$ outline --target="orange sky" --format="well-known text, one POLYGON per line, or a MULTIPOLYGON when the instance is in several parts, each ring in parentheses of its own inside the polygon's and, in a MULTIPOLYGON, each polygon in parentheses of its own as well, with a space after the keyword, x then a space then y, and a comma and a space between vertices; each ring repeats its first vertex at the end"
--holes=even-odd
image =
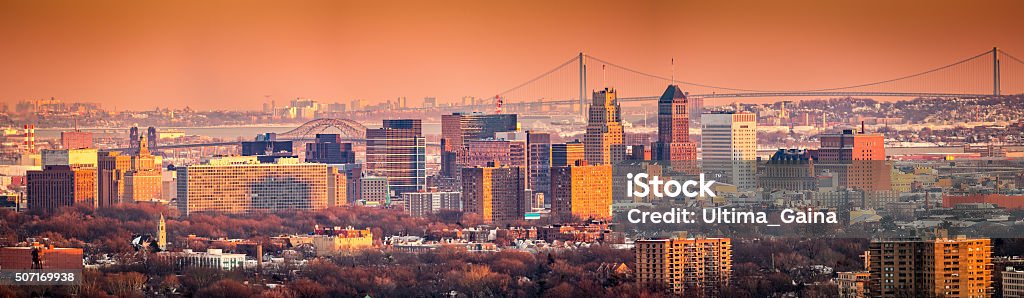
POLYGON ((676 78, 726 86, 756 89, 806 89, 875 81, 920 71, 965 58, 997 46, 1019 57, 1024 55, 1024 1, 714 1, 312 1, 25 1, 1 0, 0 13, 0 103, 52 97, 75 101, 99 102, 109 109, 149 109, 158 106, 228 109, 258 109, 267 94, 280 103, 299 96, 331 102, 360 98, 377 101, 407 95, 413 104, 426 95, 446 99, 469 95, 489 95, 516 85, 572 57, 581 50, 622 65, 669 76, 668 59, 676 58, 676 78))

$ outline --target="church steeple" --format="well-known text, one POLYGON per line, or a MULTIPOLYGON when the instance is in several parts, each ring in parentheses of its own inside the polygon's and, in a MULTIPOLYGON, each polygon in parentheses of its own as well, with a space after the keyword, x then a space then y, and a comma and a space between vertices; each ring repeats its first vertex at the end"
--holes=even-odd
POLYGON ((158 223, 157 244, 158 248, 162 251, 166 251, 167 247, 166 246, 166 225, 164 216, 161 212, 160 218, 158 223))

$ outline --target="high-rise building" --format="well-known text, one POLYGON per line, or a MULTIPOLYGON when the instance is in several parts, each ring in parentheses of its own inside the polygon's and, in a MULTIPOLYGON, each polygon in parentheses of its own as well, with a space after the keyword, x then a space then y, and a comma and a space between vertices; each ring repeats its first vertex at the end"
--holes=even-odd
POLYGON ((99 152, 97 159, 97 175, 98 185, 97 190, 98 206, 103 207, 125 202, 150 201, 164 200, 163 193, 163 170, 160 159, 149 152, 148 136, 140 136, 139 140, 140 144, 133 155, 129 156, 114 152, 99 152))
POLYGON ((585 161, 578 161, 576 165, 553 167, 551 171, 551 202, 552 214, 564 220, 570 220, 574 218, 608 220, 612 215, 611 207, 612 203, 612 165, 587 165, 585 161))
POLYGON ((520 167, 497 166, 462 168, 463 202, 464 212, 477 214, 481 216, 485 223, 508 223, 523 220, 526 212, 525 177, 524 169, 520 167))
POLYGON ((652 146, 652 155, 655 160, 666 161, 689 161, 696 160, 697 155, 695 142, 690 141, 689 126, 688 95, 681 90, 677 85, 669 85, 658 101, 658 139, 652 146))
POLYGON ((345 168, 337 166, 328 166, 328 207, 342 206, 348 204, 348 177, 345 168))
MULTIPOLYGON (((150 154, 150 139, 147 135, 140 138, 141 143, 138 151, 135 155, 131 157, 131 168, 124 175, 124 193, 123 202, 155 202, 163 199, 163 167, 161 167, 161 160, 157 157, 150 154)), ((156 134, 156 129, 152 131, 156 134)))
POLYGON ((464 150, 467 141, 494 138, 496 133, 516 131, 518 127, 517 114, 493 114, 471 113, 454 113, 450 115, 442 115, 442 167, 441 171, 442 175, 451 177, 458 174, 461 168, 454 163, 458 152, 464 150))
POLYGON ((342 143, 340 135, 336 134, 317 134, 315 142, 306 144, 305 161, 307 162, 333 164, 346 164, 355 162, 355 153, 351 143, 342 143))
POLYGON ((992 281, 991 240, 986 238, 968 238, 959 236, 954 238, 938 237, 931 239, 909 239, 873 240, 869 245, 870 275, 868 287, 868 297, 988 297, 992 281))
POLYGON ((426 192, 405 193, 403 195, 407 210, 411 215, 420 217, 436 213, 441 210, 449 210, 460 211, 463 209, 462 204, 461 192, 428 191, 426 192))
POLYGON ((296 158, 280 158, 274 163, 260 163, 254 156, 228 157, 210 160, 207 164, 178 167, 177 204, 181 214, 186 215, 201 212, 246 213, 274 211, 286 209, 318 210, 326 208, 328 196, 327 191, 328 175, 327 164, 299 163, 296 158))
POLYGON ((340 174, 345 175, 346 185, 346 191, 345 196, 346 202, 337 201, 336 204, 354 204, 362 197, 361 184, 361 178, 363 177, 362 170, 362 164, 356 164, 347 164, 335 166, 340 174))
POLYGON ((61 207, 80 205, 91 207, 97 207, 96 192, 96 168, 77 168, 65 165, 46 166, 43 170, 27 172, 27 191, 28 209, 37 212, 50 213, 61 207))
POLYGON ((731 238, 673 238, 667 239, 635 240, 636 282, 643 284, 660 284, 670 287, 677 295, 700 297, 715 297, 719 291, 728 285, 732 272, 732 255, 731 238))
POLYGON ((584 144, 577 140, 570 142, 551 145, 551 167, 575 165, 577 161, 585 160, 584 144))
POLYGON ((100 152, 98 158, 98 167, 97 171, 98 179, 98 206, 103 207, 111 206, 120 203, 124 195, 124 177, 127 172, 131 170, 132 165, 131 156, 121 154, 118 152, 100 152))
POLYGON ((545 198, 549 196, 550 191, 551 179, 550 173, 551 169, 551 147, 550 134, 546 133, 527 132, 528 177, 528 184, 535 194, 542 193, 545 198))
POLYGON ((613 164, 625 159, 625 146, 623 142, 623 127, 621 121, 621 111, 615 89, 604 88, 606 89, 594 92, 592 102, 589 109, 589 117, 584 138, 585 158, 590 165, 613 164))
POLYGON ((741 113, 726 112, 722 113, 701 114, 702 131, 701 142, 702 148, 704 172, 709 173, 722 174, 724 179, 716 180, 735 185, 739 190, 751 190, 757 187, 756 175, 757 140, 756 115, 751 113, 741 113))
POLYGON ((162 174, 160 170, 145 169, 127 171, 123 177, 124 185, 122 202, 152 202, 162 200, 162 174))
POLYGON ((382 129, 367 129, 366 134, 367 141, 366 150, 366 159, 364 171, 368 174, 387 178, 391 188, 396 194, 419 191, 425 189, 426 183, 425 152, 425 139, 422 132, 422 124, 420 119, 401 119, 397 120, 384 120, 382 129))
POLYGON ((61 144, 63 149, 76 149, 89 148, 93 147, 93 133, 74 130, 76 131, 67 131, 61 132, 61 144))

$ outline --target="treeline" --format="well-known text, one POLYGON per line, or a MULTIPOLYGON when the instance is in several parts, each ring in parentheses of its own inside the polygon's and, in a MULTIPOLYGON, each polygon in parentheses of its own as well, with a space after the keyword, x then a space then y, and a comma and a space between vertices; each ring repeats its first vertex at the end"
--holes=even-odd
POLYGON ((46 239, 48 243, 60 247, 86 248, 86 254, 120 254, 133 252, 130 242, 132 235, 156 234, 158 217, 162 214, 166 217, 168 240, 180 244, 189 235, 212 238, 240 238, 244 239, 275 236, 285 234, 305 234, 313 231, 315 225, 328 226, 352 226, 356 228, 370 228, 378 240, 384 235, 425 235, 427 231, 459 227, 461 217, 455 216, 450 220, 443 218, 416 218, 394 210, 354 207, 339 207, 318 211, 289 210, 272 213, 264 213, 232 215, 212 214, 195 214, 188 217, 179 218, 177 210, 168 206, 149 204, 122 204, 108 208, 65 207, 51 214, 18 213, 7 210, 0 210, 0 246, 10 246, 29 238, 46 239))

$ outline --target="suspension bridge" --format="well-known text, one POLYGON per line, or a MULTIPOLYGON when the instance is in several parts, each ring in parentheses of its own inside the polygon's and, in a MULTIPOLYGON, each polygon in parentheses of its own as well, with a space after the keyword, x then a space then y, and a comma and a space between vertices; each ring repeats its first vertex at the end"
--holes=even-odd
MULTIPOLYGON (((608 81, 613 82, 619 90, 638 95, 619 97, 619 102, 640 102, 656 100, 668 84, 676 84, 688 92, 690 98, 756 98, 809 97, 827 98, 850 97, 955 98, 984 98, 1024 94, 1024 61, 998 48, 993 48, 975 55, 929 69, 894 78, 834 87, 799 90, 764 90, 747 88, 727 87, 675 78, 641 71, 581 52, 551 69, 492 96, 481 96, 479 102, 445 107, 400 108, 406 110, 436 109, 457 111, 474 110, 490 110, 497 102, 513 111, 551 106, 568 106, 585 118, 584 114, 589 100, 587 86, 599 86, 603 89, 608 81), (600 82, 595 78, 593 65, 600 65, 600 82)), ((279 134, 280 140, 309 141, 318 133, 334 128, 347 140, 358 142, 365 141, 365 127, 360 123, 346 119, 317 119, 304 124, 291 131, 279 134)), ((197 147, 239 145, 239 141, 216 143, 190 144, 159 146, 154 149, 181 149, 197 147)), ((122 152, 128 148, 109 149, 122 152)))
POLYGON ((635 96, 619 96, 619 102, 639 102, 656 100, 668 84, 676 84, 689 93, 690 98, 760 98, 805 97, 831 98, 842 97, 959 98, 980 98, 1024 93, 1024 61, 998 48, 993 48, 975 55, 929 69, 894 78, 825 88, 786 90, 768 90, 720 86, 645 72, 581 52, 553 68, 513 87, 490 96, 478 97, 484 99, 480 104, 451 106, 452 109, 464 108, 478 110, 486 110, 500 100, 503 106, 513 109, 526 107, 531 108, 545 106, 570 105, 576 111, 582 113, 589 102, 588 85, 603 88, 611 81, 622 93, 635 94, 635 96), (594 66, 598 66, 600 79, 596 79, 594 66))

